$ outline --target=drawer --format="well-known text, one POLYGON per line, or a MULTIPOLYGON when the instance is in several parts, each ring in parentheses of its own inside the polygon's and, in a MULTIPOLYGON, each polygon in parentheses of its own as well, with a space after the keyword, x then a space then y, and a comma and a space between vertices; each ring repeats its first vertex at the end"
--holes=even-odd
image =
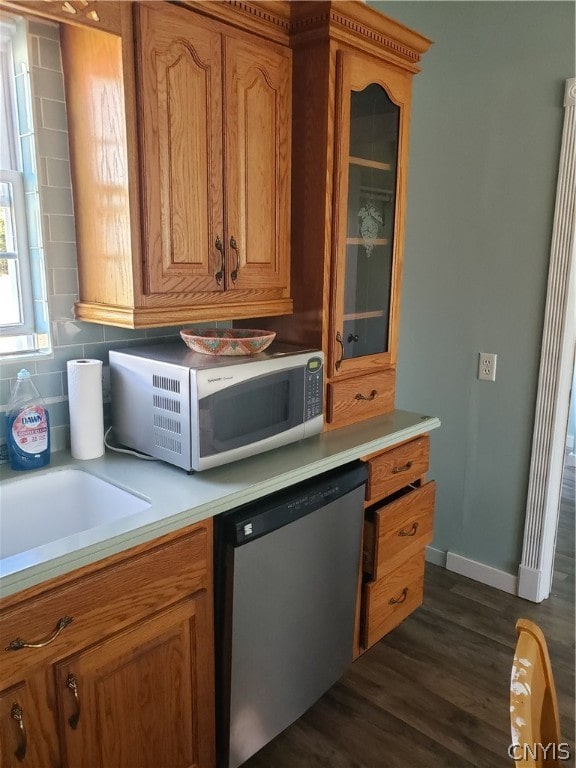
POLYGON ((416 554, 432 540, 433 528, 433 517, 436 486, 433 480, 426 484, 412 490, 388 503, 369 512, 370 518, 365 521, 364 532, 363 571, 374 579, 378 579, 399 566, 405 560, 416 554))
POLYGON ((362 646, 367 649, 398 625, 422 604, 423 598, 424 568, 425 562, 423 550, 384 577, 363 585, 362 634, 362 646))
POLYGON ((384 371, 344 380, 328 384, 327 396, 327 421, 336 426, 345 425, 390 412, 394 409, 395 369, 391 368, 384 371))
POLYGON ((422 436, 377 455, 368 457, 369 474, 366 492, 367 505, 377 502, 421 478, 429 470, 429 438, 426 434, 422 436))
POLYGON ((61 587, 57 586, 0 613, 0 664, 3 687, 24 674, 29 674, 33 665, 51 662, 112 634, 153 613, 201 589, 209 589, 211 582, 211 556, 209 527, 203 522, 182 537, 131 557, 127 554, 126 560, 70 582, 61 587), (20 638, 29 643, 42 643, 42 647, 6 650, 10 643, 20 638), (53 636, 60 620, 71 616, 72 622, 66 625, 51 642, 46 642, 53 636))

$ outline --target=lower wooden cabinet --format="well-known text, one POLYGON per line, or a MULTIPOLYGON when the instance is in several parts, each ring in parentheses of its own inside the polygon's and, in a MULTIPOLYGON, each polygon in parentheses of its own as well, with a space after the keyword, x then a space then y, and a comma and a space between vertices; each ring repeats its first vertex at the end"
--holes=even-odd
POLYGON ((359 652, 367 649, 400 623, 422 603, 426 545, 432 540, 435 482, 424 482, 429 463, 429 436, 422 436, 413 440, 366 458, 369 470, 364 529, 362 576, 360 611, 359 652))
POLYGON ((182 533, 113 558, 93 572, 62 580, 21 599, 7 598, 0 607, 0 731, 2 766, 92 768, 159 768, 214 768, 214 712, 211 519, 187 529, 182 533))

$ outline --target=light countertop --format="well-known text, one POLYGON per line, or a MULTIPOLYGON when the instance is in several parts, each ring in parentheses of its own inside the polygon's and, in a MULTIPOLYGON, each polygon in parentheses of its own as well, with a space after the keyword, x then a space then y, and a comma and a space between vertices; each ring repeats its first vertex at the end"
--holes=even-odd
POLYGON ((162 462, 144 461, 108 450, 102 458, 85 461, 74 460, 66 450, 53 454, 49 467, 29 473, 12 471, 5 464, 0 469, 2 485, 27 476, 36 476, 68 467, 79 468, 149 501, 151 505, 143 511, 0 561, 0 593, 6 596, 204 519, 234 508, 360 458, 430 431, 440 426, 438 418, 397 410, 383 416, 328 432, 228 465, 189 475, 183 470, 162 462))

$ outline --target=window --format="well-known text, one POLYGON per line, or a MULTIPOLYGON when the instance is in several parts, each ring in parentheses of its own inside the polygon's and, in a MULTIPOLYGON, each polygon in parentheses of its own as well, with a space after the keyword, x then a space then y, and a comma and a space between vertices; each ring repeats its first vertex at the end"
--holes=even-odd
MULTIPOLYGON (((25 27, 17 24, 15 20, 3 19, 0 25, 0 134, 2 138, 0 145, 0 355, 28 354, 40 351, 49 351, 49 346, 42 279, 33 280, 33 256, 29 247, 30 235, 41 251, 41 240, 37 225, 38 217, 30 215, 39 206, 34 153, 30 151, 28 163, 23 157, 21 140, 26 137, 29 149, 33 144, 33 137, 27 55, 20 55, 18 68, 14 63, 15 38, 21 33, 25 42, 25 27)), ((37 267, 39 272, 42 266, 39 260, 37 267)))

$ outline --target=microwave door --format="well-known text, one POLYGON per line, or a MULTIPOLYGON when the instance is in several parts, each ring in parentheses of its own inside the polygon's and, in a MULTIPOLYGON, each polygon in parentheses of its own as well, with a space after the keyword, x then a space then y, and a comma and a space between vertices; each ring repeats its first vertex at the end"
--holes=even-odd
MULTIPOLYGON (((272 448, 276 437, 304 423, 304 369, 300 366, 293 368, 256 376, 207 395, 199 401, 199 454, 201 459, 245 448, 252 448, 264 441, 269 441, 272 448)), ((246 455, 257 451, 249 450, 246 455)))

